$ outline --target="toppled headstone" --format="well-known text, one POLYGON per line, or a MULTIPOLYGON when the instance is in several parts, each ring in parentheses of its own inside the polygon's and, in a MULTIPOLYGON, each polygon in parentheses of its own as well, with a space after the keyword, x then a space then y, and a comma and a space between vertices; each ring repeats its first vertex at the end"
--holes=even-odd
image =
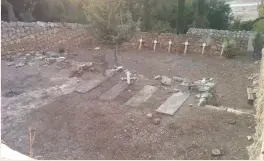
POLYGON ((222 154, 220 150, 218 149, 213 149, 212 152, 212 156, 221 156, 222 154))
POLYGON ((166 76, 162 76, 161 80, 161 84, 169 86, 172 85, 172 78, 166 76))

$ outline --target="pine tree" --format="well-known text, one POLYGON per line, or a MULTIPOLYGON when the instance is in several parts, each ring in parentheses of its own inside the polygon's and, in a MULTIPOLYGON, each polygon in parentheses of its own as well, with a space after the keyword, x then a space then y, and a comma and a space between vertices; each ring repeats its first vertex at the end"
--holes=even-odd
POLYGON ((204 21, 205 17, 204 13, 205 15, 204 11, 205 7, 205 0, 197 0, 196 3, 196 14, 195 23, 197 28, 204 28, 204 23, 205 23, 204 21))
POLYGON ((185 22, 185 0, 178 0, 178 11, 177 26, 177 34, 182 34, 184 32, 185 22))
POLYGON ((121 0, 100 0, 102 1, 94 0, 90 0, 90 4, 84 7, 85 12, 88 22, 91 26, 91 28, 94 32, 94 36, 97 40, 103 44, 108 46, 112 49, 114 49, 114 53, 115 61, 116 65, 118 65, 117 56, 117 50, 124 42, 128 40, 132 37, 139 26, 139 21, 133 21, 132 16, 130 12, 126 10, 126 5, 125 1, 121 0))

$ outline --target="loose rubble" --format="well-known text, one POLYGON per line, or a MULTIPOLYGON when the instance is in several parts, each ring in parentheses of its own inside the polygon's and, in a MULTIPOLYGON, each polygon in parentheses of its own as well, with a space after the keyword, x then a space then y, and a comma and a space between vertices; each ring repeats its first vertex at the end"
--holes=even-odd
POLYGON ((155 118, 153 121, 154 124, 156 125, 160 124, 161 119, 159 118, 155 118))
POLYGON ((168 86, 171 86, 172 84, 172 78, 166 76, 162 76, 161 80, 161 84, 168 86))
POLYGON ((212 156, 221 156, 222 154, 220 150, 218 149, 213 149, 212 152, 212 156))
POLYGON ((148 119, 152 119, 153 117, 152 113, 149 113, 146 115, 148 119))

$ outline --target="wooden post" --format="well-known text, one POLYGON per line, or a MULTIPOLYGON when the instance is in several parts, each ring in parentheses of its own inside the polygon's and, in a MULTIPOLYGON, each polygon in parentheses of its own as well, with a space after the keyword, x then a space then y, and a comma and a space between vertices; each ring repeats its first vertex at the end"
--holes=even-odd
POLYGON ((141 37, 139 41, 140 42, 139 47, 139 51, 141 49, 143 40, 142 37, 141 37))
POLYGON ((126 73, 127 77, 127 84, 130 84, 130 73, 127 69, 126 73))
POLYGON ((204 55, 204 50, 206 45, 205 41, 202 45, 202 55, 204 55))
POLYGON ((172 43, 171 38, 169 42, 168 52, 171 52, 171 47, 172 43))
POLYGON ((154 53, 156 49, 156 45, 158 42, 155 38, 154 43, 153 49, 154 53))
POLYGON ((226 44, 222 44, 221 48, 222 46, 220 57, 222 57, 224 51, 225 45, 226 44))
POLYGON ((187 48, 189 44, 187 40, 185 43, 184 55, 188 54, 187 53, 187 48))

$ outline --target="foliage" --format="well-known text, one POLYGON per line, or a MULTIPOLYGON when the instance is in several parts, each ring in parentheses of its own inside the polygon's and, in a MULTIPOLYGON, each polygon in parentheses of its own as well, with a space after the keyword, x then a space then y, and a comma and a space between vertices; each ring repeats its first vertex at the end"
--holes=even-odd
POLYGON ((235 19, 231 24, 230 23, 229 30, 238 31, 243 31, 243 30, 247 31, 251 31, 253 28, 254 21, 251 20, 247 21, 241 21, 240 19, 235 19))
POLYGON ((159 20, 155 22, 153 26, 152 31, 156 33, 170 33, 174 31, 173 29, 168 22, 164 22, 160 20, 159 20))
POLYGON ((90 0, 90 4, 86 6, 85 7, 85 11, 87 18, 88 21, 95 33, 94 33, 98 40, 103 43, 110 46, 120 45, 131 37, 139 26, 139 21, 134 21, 133 22, 131 13, 127 11, 126 12, 124 8, 125 2, 122 0, 106 0, 99 2, 96 0, 90 0))
POLYGON ((254 40, 253 39, 253 44, 252 44, 254 48, 254 54, 256 58, 260 59, 261 57, 261 51, 263 47, 264 49, 264 35, 261 35, 261 33, 257 33, 254 40))
POLYGON ((264 18, 262 19, 261 19, 257 21, 253 24, 253 30, 259 32, 264 32, 264 18))
POLYGON ((238 51, 236 47, 236 42, 233 38, 229 37, 225 37, 223 42, 224 46, 225 46, 223 56, 227 58, 232 58, 236 56, 237 54, 238 56, 238 51))
POLYGON ((208 11, 207 18, 209 22, 209 28, 218 29, 220 30, 227 29, 233 17, 232 15, 232 11, 229 5, 224 2, 226 1, 216 0, 209 0, 207 4, 206 3, 208 11))
POLYGON ((258 16, 260 17, 264 17, 264 5, 262 0, 262 3, 258 5, 258 16))
POLYGON ((178 16, 177 21, 177 34, 181 34, 184 33, 185 21, 185 0, 178 0, 178 13, 177 18, 178 16))
MULTIPOLYGON (((155 30, 164 31, 169 31, 169 25, 175 32, 177 25, 181 33, 187 31, 189 27, 196 27, 218 29, 227 29, 229 23, 232 18, 230 7, 223 2, 223 0, 159 0, 123 0, 124 3, 122 7, 125 11, 129 11, 131 13, 133 22, 141 18, 141 31, 151 31, 155 30), (164 29, 161 29, 162 26, 160 22, 164 22, 164 29), (179 6, 177 2, 182 2, 179 6), (184 3, 185 1, 185 5, 181 5, 184 3), (179 16, 184 15, 186 16, 179 16)), ((0 0, 12 3, 16 17, 21 21, 58 21, 78 23, 87 23, 86 15, 83 11, 83 6, 89 4, 91 0, 0 0), (31 4, 35 1, 35 6, 31 4), (31 8, 32 10, 27 10, 31 8)), ((2 14, 2 19, 6 21, 7 13, 2 14)), ((97 0, 97 4, 105 1, 103 0, 97 0)))

